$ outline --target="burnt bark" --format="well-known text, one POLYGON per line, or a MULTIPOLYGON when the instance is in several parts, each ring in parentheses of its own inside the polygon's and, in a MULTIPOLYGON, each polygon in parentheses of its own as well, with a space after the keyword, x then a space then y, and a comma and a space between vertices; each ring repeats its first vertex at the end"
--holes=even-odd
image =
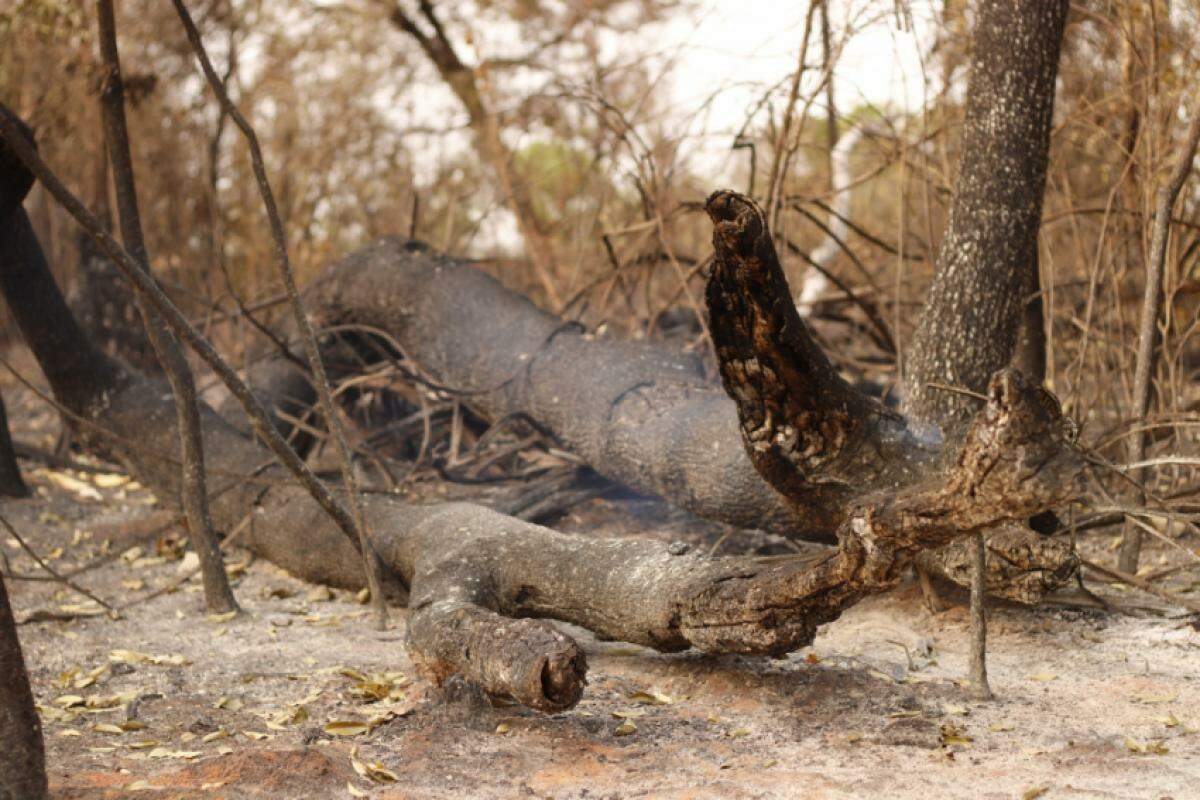
POLYGON ((0 759, 0 800, 39 800, 47 796, 44 749, 40 718, 34 707, 34 700, 19 643, 14 618, 4 582, 0 578, 0 740, 5 751, 0 759))
MULTIPOLYGON (((4 743, 5 752, 0 761, 0 800, 40 800, 47 795, 44 749, 40 718, 37 714, 6 588, 0 577, 0 742, 4 743)), ((0 242, 8 241, 8 232, 20 223, 33 235, 21 204, 33 183, 32 176, 20 164, 14 153, 0 142, 0 242)), ((6 419, 0 419, 6 453, 0 459, 9 462, 17 484, 24 488, 12 454, 12 448, 6 419)), ((0 105, 0 116, 15 123, 20 134, 32 139, 31 130, 0 105)), ((4 255, 7 249, 0 243, 0 272, 8 272, 2 268, 8 260, 4 255)), ((5 478, 5 493, 14 486, 5 478)), ((52 333, 50 328, 41 328, 44 333, 52 333)))
POLYGON ((9 497, 20 498, 29 496, 30 492, 23 480, 16 460, 16 456, 9 428, 6 408, 2 398, 0 398, 0 495, 9 497))
MULTIPOLYGON (((623 639, 670 652, 694 647, 704 651, 778 655, 808 644, 820 626, 865 595, 893 587, 917 552, 1013 518, 1022 518, 1073 496, 1081 461, 1057 434, 1059 423, 1016 372, 1000 372, 988 386, 988 401, 958 445, 905 482, 849 496, 836 532, 838 546, 821 559, 710 558, 646 540, 610 540, 560 533, 469 504, 410 506, 384 494, 361 496, 372 545, 400 582, 411 587, 408 644, 415 662, 436 681, 457 673, 495 694, 509 695, 534 708, 555 712, 576 703, 584 686, 586 663, 577 643, 539 618, 555 618, 583 625, 605 638, 623 639)), ((38 340, 46 331, 26 309, 49 310, 53 330, 76 330, 27 225, 0 228, 5 294, 56 395, 86 422, 83 441, 116 457, 140 480, 168 500, 178 500, 178 469, 172 454, 178 426, 161 379, 142 376, 105 358, 83 338, 38 340), (97 365, 87 384, 52 368, 57 346, 92 352, 97 365), (27 264, 15 262, 28 253, 38 256, 27 264)), ((284 481, 268 450, 202 406, 201 418, 211 482, 218 488, 212 504, 214 518, 222 528, 252 512, 246 545, 303 578, 343 585, 361 585, 360 556, 324 507, 302 488, 284 481)))
MULTIPOLYGON (((310 307, 326 326, 363 326, 387 332, 388 342, 442 385, 454 390, 483 417, 497 420, 513 414, 527 418, 607 478, 664 499, 699 516, 807 541, 833 543, 855 487, 865 481, 883 485, 894 471, 899 479, 932 456, 897 427, 895 415, 874 409, 875 421, 856 427, 862 438, 850 437, 825 477, 803 484, 803 491, 790 501, 760 476, 743 446, 737 404, 706 376, 701 359, 660 344, 607 339, 544 311, 473 266, 438 253, 417 242, 389 237, 328 267, 309 290, 310 307), (870 455, 878 445, 892 456, 875 460, 870 455)), ((1065 543, 1013 529, 989 540, 989 588, 1021 602, 1035 602, 1071 575, 1078 562, 1065 543)), ((969 586, 969 573, 961 569, 968 545, 956 540, 941 553, 922 556, 931 570, 961 585, 969 586)), ((862 399, 854 399, 854 408, 875 408, 862 399)))
POLYGON ((934 279, 906 366, 905 413, 913 420, 951 437, 961 430, 981 403, 970 395, 938 388, 937 384, 981 392, 992 374, 1010 363, 1023 314, 1028 268, 1035 258, 1044 189, 1057 69, 1068 5, 1067 0, 986 0, 978 5, 958 175, 948 228, 940 248, 934 279))

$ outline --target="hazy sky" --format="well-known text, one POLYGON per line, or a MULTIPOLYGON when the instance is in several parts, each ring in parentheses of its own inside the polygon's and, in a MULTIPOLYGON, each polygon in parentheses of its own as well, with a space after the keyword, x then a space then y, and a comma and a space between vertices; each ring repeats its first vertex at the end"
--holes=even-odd
MULTIPOLYGON (((762 96, 763 88, 788 77, 795 70, 808 3, 795 0, 701 0, 699 13, 692 19, 678 19, 668 24, 661 39, 663 56, 673 57, 676 66, 671 83, 671 110, 685 120, 706 106, 707 114, 690 122, 689 130, 707 140, 696 144, 708 157, 703 159, 707 168, 718 167, 710 159, 727 150, 746 114, 762 96)), ((850 29, 835 72, 835 102, 843 114, 864 103, 909 110, 921 107, 924 88, 919 46, 925 37, 933 11, 930 0, 917 0, 906 4, 911 11, 911 29, 899 28, 891 0, 833 0, 830 7, 835 49, 850 29)), ((815 35, 810 46, 809 63, 818 63, 820 51, 815 35)), ((819 113, 825 115, 822 101, 819 113)))

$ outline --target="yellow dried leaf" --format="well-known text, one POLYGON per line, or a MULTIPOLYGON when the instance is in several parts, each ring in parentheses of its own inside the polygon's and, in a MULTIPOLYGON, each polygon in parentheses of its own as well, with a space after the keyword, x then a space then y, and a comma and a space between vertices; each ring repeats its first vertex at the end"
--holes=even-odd
POLYGON ((101 488, 114 488, 129 483, 130 479, 128 476, 114 473, 96 473, 91 476, 92 483, 101 488))
POLYGON ((1179 690, 1169 690, 1165 692, 1152 692, 1150 691, 1135 693, 1133 698, 1142 703, 1149 704, 1157 704, 1173 702, 1179 697, 1179 690))
POLYGON ((86 701, 84 697, 76 695, 63 695, 54 699, 52 702, 56 705, 63 707, 71 707, 84 705, 86 701))
POLYGON ((1057 674, 1046 672, 1031 674, 1026 677, 1030 680, 1040 682, 1048 682, 1056 680, 1059 676, 1057 674))
POLYGON ((1021 798, 1023 800, 1036 800, 1046 794, 1049 789, 1049 785, 1044 785, 1040 786, 1035 786, 1027 788, 1022 791, 1021 798))
POLYGON ((1162 740, 1153 740, 1146 742, 1142 742, 1126 736, 1124 743, 1126 748, 1132 753, 1140 755, 1165 755, 1169 753, 1169 750, 1162 740))
POLYGON ((227 738, 231 735, 228 730, 222 728, 205 735, 201 738, 202 743, 206 744, 219 739, 227 738))
POLYGON ((351 751, 350 758, 351 764, 356 773, 362 777, 374 783, 393 783, 398 781, 398 775, 378 762, 365 762, 358 757, 358 748, 354 747, 351 751))
POLYGON ((191 760, 199 757, 203 754, 199 751, 193 751, 173 750, 163 747, 159 747, 151 750, 148 757, 152 759, 164 759, 168 758, 175 759, 191 760))
POLYGON ((255 731, 242 731, 243 735, 253 740, 270 740, 274 735, 263 732, 255 731))
POLYGON ((500 723, 495 729, 495 734, 507 734, 510 730, 510 726, 506 723, 500 723))
POLYGON ((629 709, 627 710, 620 710, 612 712, 612 717, 619 719, 633 719, 645 716, 646 712, 641 709, 629 709))
POLYGON ((1014 730, 1016 728, 1012 723, 1004 721, 999 721, 993 723, 988 726, 988 730, 991 732, 1006 732, 1014 730))
POLYGON ((102 496, 96 488, 89 484, 65 473, 53 470, 39 470, 38 472, 58 487, 71 492, 85 499, 102 500, 102 496))
POLYGON ((357 798, 364 798, 368 796, 368 793, 354 786, 349 780, 346 785, 347 786, 347 790, 352 797, 357 798))
POLYGON ((965 729, 953 722, 945 722, 940 727, 941 742, 944 746, 953 745, 970 745, 973 741, 973 737, 966 733, 965 729))
POLYGON ((244 704, 242 700, 238 698, 233 698, 226 696, 221 696, 214 704, 214 709, 236 711, 240 710, 244 704))
POLYGON ((740 727, 732 730, 728 734, 730 738, 742 738, 750 734, 750 730, 745 727, 740 727))
POLYGON ((638 691, 631 694, 629 699, 636 704, 643 705, 667 705, 672 703, 673 699, 669 696, 650 690, 652 691, 638 691))
POLYGON ((117 725, 110 723, 96 723, 91 726, 92 730, 99 733, 116 734, 121 734, 125 732, 122 728, 117 725))
POLYGON ((218 624, 224 624, 234 619, 238 615, 238 611, 235 610, 219 614, 210 614, 206 615, 205 620, 218 624))
POLYGON ((943 704, 942 710, 944 714, 951 715, 957 715, 964 716, 969 714, 969 709, 966 707, 959 704, 943 704))
POLYGON ((344 737, 361 735, 369 732, 369 726, 365 723, 357 721, 345 720, 336 720, 326 723, 323 729, 325 733, 334 736, 344 736, 344 737))
POLYGON ((636 733, 637 727, 631 720, 625 719, 614 731, 614 736, 627 736, 636 733))
POLYGON ((121 730, 127 732, 137 731, 146 729, 147 726, 142 721, 131 719, 118 724, 121 730))

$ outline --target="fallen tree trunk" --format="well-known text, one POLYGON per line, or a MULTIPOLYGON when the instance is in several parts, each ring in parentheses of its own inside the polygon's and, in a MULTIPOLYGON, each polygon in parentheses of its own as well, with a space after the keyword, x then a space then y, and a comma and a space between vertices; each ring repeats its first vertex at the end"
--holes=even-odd
MULTIPOLYGON (((534 708, 559 711, 577 702, 585 681, 585 655, 575 642, 547 623, 522 617, 550 617, 583 625, 605 638, 626 640, 669 651, 695 647, 705 651, 778 655, 808 644, 818 628, 863 596, 892 587, 916 553, 1000 522, 1026 517, 1074 496, 1081 461, 1057 433, 1061 424, 1015 372, 1000 372, 988 386, 988 401, 954 451, 941 452, 910 440, 900 419, 870 409, 861 430, 887 432, 912 469, 889 467, 889 482, 860 490, 837 479, 836 461, 850 437, 834 444, 832 460, 812 459, 804 483, 820 487, 827 466, 846 502, 840 507, 836 549, 820 559, 707 558, 646 540, 608 540, 556 532, 468 504, 413 507, 385 494, 361 497, 373 546, 399 585, 411 588, 407 643, 415 662, 436 681, 455 673, 534 708)), ((105 357, 81 334, 50 275, 26 215, 19 210, 0 223, 0 286, 19 325, 84 445, 113 456, 164 499, 178 501, 178 425, 162 380, 143 376, 105 357), (64 358, 80 368, 63 369, 64 358)), ((245 542, 253 551, 304 578, 346 586, 361 584, 360 556, 316 499, 289 480, 265 447, 240 433, 205 406, 201 416, 216 526, 228 532, 249 516, 245 542)), ((760 278, 777 267, 758 239, 718 235, 717 248, 729 269, 753 273, 742 288, 751 295, 750 307, 772 307, 778 283, 760 278)), ((709 204, 719 231, 761 214, 750 202, 730 194, 728 208, 709 204)), ((842 408, 835 402, 808 405, 806 427, 827 431, 842 408)), ((718 313, 718 328, 753 320, 753 312, 718 313)), ((780 364, 791 370, 805 370, 804 353, 783 353, 780 364)), ((806 486, 789 493, 792 502, 806 503, 806 486)), ((732 392, 741 385, 726 378, 732 392)))
MULTIPOLYGON (((896 447, 843 466, 842 478, 804 485, 802 496, 790 500, 762 479, 744 448, 735 402, 706 376, 700 359, 660 344, 605 339, 548 313, 473 266, 438 253, 417 242, 389 237, 330 266, 309 290, 309 304, 325 326, 360 327, 366 336, 383 335, 382 345, 397 350, 487 418, 498 420, 515 414, 527 418, 602 475, 634 489, 658 496, 701 517, 814 542, 834 543, 853 496, 868 484, 903 479, 905 455, 896 447)), ((1063 584, 1077 569, 1077 560, 1067 544, 1012 525, 1000 535, 989 536, 989 590, 1031 604, 1063 584)), ((932 571, 965 586, 968 543, 954 541, 941 553, 927 553, 922 560, 932 571)), ((274 389, 267 373, 289 374, 282 364, 268 362, 255 376, 264 396, 284 395, 282 388, 274 389)))

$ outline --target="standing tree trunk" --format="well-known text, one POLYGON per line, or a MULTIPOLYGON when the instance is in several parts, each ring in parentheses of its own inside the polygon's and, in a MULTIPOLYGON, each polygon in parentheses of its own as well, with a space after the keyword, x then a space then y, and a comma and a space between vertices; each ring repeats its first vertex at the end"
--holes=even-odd
POLYGON ((4 581, 0 578, 0 741, 4 751, 0 758, 0 800, 41 800, 47 793, 43 739, 40 719, 34 707, 34 702, 4 581))
MULTIPOLYGON (((1028 368, 1044 371, 1044 356, 1039 358, 1041 304, 1029 305, 1037 279, 1037 235, 1041 218, 1057 72, 1068 5, 1067 0, 981 0, 975 27, 959 170, 948 230, 943 240, 928 301, 917 330, 907 363, 905 410, 912 423, 932 436, 954 441, 981 405, 979 397, 991 375, 1014 360, 1028 368), (1022 348, 1016 348, 1023 327, 1022 348)), ((970 671, 973 691, 980 700, 990 697, 985 660, 986 620, 984 605, 986 545, 982 533, 976 533, 972 555, 971 608, 972 643, 970 671)))
POLYGON ((0 399, 0 495, 18 498, 29 496, 29 490, 22 478, 16 459, 15 452, 9 429, 6 409, 2 399, 0 399))
POLYGON ((1030 265, 1034 263, 1046 174, 1056 76, 1068 4, 1065 0, 984 0, 978 5, 959 170, 947 233, 943 239, 925 311, 918 326, 906 368, 905 410, 910 419, 952 438, 981 404, 969 395, 942 389, 939 384, 981 393, 992 373, 1010 363, 1024 311, 1030 265))
MULTIPOLYGON (((41 800, 47 793, 41 723, 36 710, 4 581, 0 577, 0 741, 3 753, 0 757, 0 800, 41 800)), ((21 204, 32 185, 33 177, 20 163, 16 156, 0 138, 0 240, 4 239, 4 231, 19 218, 29 225, 21 204)), ((21 134, 32 140, 32 131, 0 105, 0 115, 17 125, 21 134)), ((5 418, 2 427, 7 451, 12 452, 5 418)))

